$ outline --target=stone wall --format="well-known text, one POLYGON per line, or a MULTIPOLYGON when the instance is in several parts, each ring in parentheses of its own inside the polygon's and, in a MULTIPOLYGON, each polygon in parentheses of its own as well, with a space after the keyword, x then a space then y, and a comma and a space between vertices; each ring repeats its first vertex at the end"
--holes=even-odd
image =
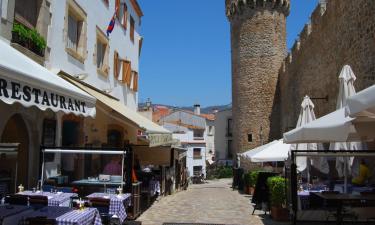
POLYGON ((281 113, 282 117, 280 134, 295 127, 300 109, 300 105, 304 96, 306 95, 317 98, 328 96, 328 101, 324 100, 314 100, 316 117, 320 117, 335 110, 339 86, 338 76, 343 66, 347 64, 351 66, 357 78, 355 85, 357 92, 375 83, 375 0, 329 0, 326 6, 323 4, 317 7, 311 17, 311 23, 306 26, 300 35, 300 39, 295 44, 280 70, 279 75, 279 79, 281 99, 281 113))
POLYGON ((273 139, 279 134, 279 116, 277 105, 278 101, 276 91, 277 86, 278 74, 282 62, 286 55, 286 16, 289 10, 289 1, 251 1, 233 0, 227 2, 227 15, 231 23, 232 72, 233 127, 234 147, 235 152, 241 152, 256 147, 273 139), (252 135, 252 141, 248 141, 248 135, 252 135), (272 121, 278 121, 274 124, 272 121))

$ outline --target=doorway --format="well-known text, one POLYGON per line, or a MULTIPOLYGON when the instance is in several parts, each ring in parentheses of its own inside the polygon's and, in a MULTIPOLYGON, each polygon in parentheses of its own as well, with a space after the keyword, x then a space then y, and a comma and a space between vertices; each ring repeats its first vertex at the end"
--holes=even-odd
POLYGON ((17 158, 12 160, 12 159, 7 160, 7 165, 2 165, 2 166, 10 172, 13 178, 15 174, 15 165, 16 159, 18 163, 17 174, 17 184, 23 184, 27 189, 28 187, 29 154, 29 137, 26 124, 25 124, 24 120, 20 114, 14 114, 8 121, 3 131, 1 138, 1 143, 19 143, 19 146, 17 158))

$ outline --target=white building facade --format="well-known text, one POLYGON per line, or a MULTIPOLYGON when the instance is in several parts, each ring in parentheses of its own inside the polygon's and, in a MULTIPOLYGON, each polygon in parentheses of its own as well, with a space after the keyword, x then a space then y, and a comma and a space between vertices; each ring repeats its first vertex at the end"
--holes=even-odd
POLYGON ((190 129, 185 126, 173 124, 171 123, 165 122, 163 127, 172 132, 173 138, 179 140, 182 148, 187 149, 187 155, 186 164, 190 177, 195 175, 196 176, 200 176, 202 173, 206 178, 206 164, 207 156, 206 143, 204 139, 197 139, 194 135, 194 130, 190 129))
MULTIPOLYGON (((208 135, 208 126, 205 118, 195 112, 196 113, 180 110, 176 110, 168 115, 161 118, 159 122, 163 127, 172 132, 173 139, 178 139, 182 146, 182 148, 187 149, 187 154, 186 165, 188 169, 190 176, 199 176, 203 174, 204 177, 206 177, 206 166, 210 159, 212 161, 212 156, 207 148, 207 140, 213 138, 213 135, 208 135)), ((213 143, 211 143, 210 147, 213 148, 213 143)))
POLYGON ((232 138, 233 134, 232 115, 232 108, 220 111, 217 111, 214 123, 215 131, 215 136, 214 140, 215 144, 215 158, 217 163, 227 165, 231 165, 234 156, 233 153, 233 143, 232 138))
POLYGON ((132 0, 97 0, 94 5, 93 2, 84 0, 53 0, 50 7, 51 15, 51 23, 48 29, 48 38, 47 45, 50 50, 49 56, 46 60, 46 67, 53 71, 62 71, 68 74, 79 78, 84 82, 110 94, 118 99, 128 107, 136 111, 138 103, 137 92, 137 85, 138 79, 140 50, 142 43, 142 38, 139 33, 142 13, 136 1, 132 0), (106 33, 107 27, 114 14, 116 19, 113 31, 107 37, 106 33))

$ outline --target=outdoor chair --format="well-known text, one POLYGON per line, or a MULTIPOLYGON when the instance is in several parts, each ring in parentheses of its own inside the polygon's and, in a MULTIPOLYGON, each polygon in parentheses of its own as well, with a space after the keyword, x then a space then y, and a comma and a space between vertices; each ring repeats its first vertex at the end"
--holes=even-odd
POLYGON ((29 196, 29 201, 30 207, 31 205, 34 209, 38 209, 43 207, 48 206, 48 198, 45 196, 29 196))
POLYGON ((109 225, 111 216, 109 214, 110 199, 98 198, 89 198, 90 203, 91 207, 97 208, 100 214, 100 215, 102 222, 103 225, 109 225))
POLYGON ((28 196, 24 195, 9 195, 5 197, 5 203, 9 204, 18 205, 28 205, 28 196))
POLYGON ((32 225, 55 225, 56 223, 57 222, 53 219, 48 219, 45 217, 36 217, 32 218, 27 218, 26 221, 27 223, 25 224, 32 225))

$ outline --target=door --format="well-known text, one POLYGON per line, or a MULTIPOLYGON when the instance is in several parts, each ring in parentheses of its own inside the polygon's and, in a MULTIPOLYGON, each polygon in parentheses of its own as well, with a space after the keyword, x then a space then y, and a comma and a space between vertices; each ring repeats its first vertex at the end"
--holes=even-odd
MULTIPOLYGON (((11 173, 11 177, 14 177, 16 171, 15 170, 16 160, 18 165, 17 178, 17 182, 16 187, 20 184, 28 188, 28 178, 29 160, 28 162, 29 156, 29 137, 26 125, 21 115, 15 113, 8 121, 4 129, 3 133, 1 137, 1 143, 20 143, 19 147, 17 159, 12 159, 10 158, 3 163, 2 164, 3 170, 7 170, 11 173)), ((14 187, 14 183, 12 183, 10 187, 14 187)), ((4 155, 3 157, 9 157, 4 155)))

